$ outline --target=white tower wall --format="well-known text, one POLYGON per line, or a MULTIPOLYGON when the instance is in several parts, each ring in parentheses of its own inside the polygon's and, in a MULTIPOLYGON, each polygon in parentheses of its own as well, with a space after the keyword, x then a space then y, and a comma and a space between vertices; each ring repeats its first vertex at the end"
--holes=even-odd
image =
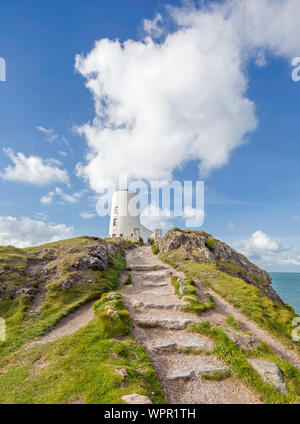
POLYGON ((138 204, 138 196, 136 193, 126 190, 116 191, 113 195, 112 202, 111 218, 110 223, 109 237, 122 237, 127 238, 133 236, 133 228, 140 227, 140 217, 138 213, 136 217, 131 215, 129 210, 129 201, 131 205, 138 204))

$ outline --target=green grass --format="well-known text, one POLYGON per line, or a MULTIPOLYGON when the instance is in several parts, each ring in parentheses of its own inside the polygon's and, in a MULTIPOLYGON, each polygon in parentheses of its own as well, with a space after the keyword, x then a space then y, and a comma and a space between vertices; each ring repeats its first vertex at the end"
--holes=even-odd
POLYGON ((187 277, 195 280, 199 280, 241 311, 246 316, 274 335, 283 342, 290 348, 300 352, 300 344, 292 340, 291 336, 293 328, 292 321, 296 315, 293 311, 286 307, 274 302, 264 294, 264 292, 254 286, 248 284, 241 279, 229 275, 219 270, 216 264, 208 264, 201 262, 184 262, 179 260, 177 252, 176 251, 161 254, 161 259, 185 273, 187 277))
POLYGON ((232 373, 233 377, 249 388, 254 394, 258 395, 263 403, 272 404, 277 404, 292 403, 300 399, 300 374, 299 370, 289 363, 280 358, 271 351, 266 345, 262 344, 252 351, 247 351, 234 344, 220 328, 214 327, 208 322, 203 322, 198 324, 192 324, 190 330, 201 334, 211 338, 215 345, 213 353, 229 367, 232 373), (248 356, 261 358, 276 363, 281 370, 288 389, 288 395, 283 395, 270 385, 264 382, 247 361, 248 356))
POLYGON ((132 283, 132 278, 129 274, 125 282, 125 285, 131 285, 132 283))
MULTIPOLYGON (((121 395, 137 393, 151 397, 153 403, 164 403, 163 396, 154 371, 143 347, 139 346, 132 337, 130 316, 126 310, 120 295, 116 290, 118 286, 120 273, 125 268, 125 261, 122 250, 119 254, 111 256, 108 270, 103 272, 93 271, 70 272, 70 266, 79 258, 85 255, 98 241, 88 236, 23 250, 9 263, 17 269, 26 269, 27 258, 46 256, 49 261, 49 265, 59 272, 60 278, 49 282, 46 287, 46 297, 39 316, 31 316, 27 313, 31 303, 30 296, 22 296, 12 300, 8 299, 0 302, 0 316, 6 319, 7 333, 7 341, 0 343, 0 403, 22 404, 83 402, 105 404, 122 403, 121 395), (30 348, 26 347, 29 342, 48 331, 64 316, 91 300, 95 300, 94 307, 95 317, 88 325, 71 335, 45 345, 34 345, 30 348), (70 290, 61 290, 60 283, 70 277, 76 278, 76 284, 70 290), (129 375, 122 385, 122 377, 115 371, 120 368, 126 368, 129 375), (94 283, 86 284, 86 280, 93 280, 94 283)), ((7 259, 5 251, 1 257, 4 263, 7 259)), ((9 248, 9 254, 16 253, 9 248)))
POLYGON ((198 315, 210 309, 214 308, 215 304, 213 297, 209 294, 207 294, 209 299, 209 303, 205 303, 200 300, 196 293, 196 288, 195 283, 192 279, 188 279, 183 282, 184 286, 186 287, 182 294, 180 294, 180 283, 177 277, 172 277, 171 283, 175 289, 175 293, 178 297, 183 299, 188 305, 182 307, 182 311, 192 313, 198 315))
POLYGON ((152 250, 153 254, 158 255, 160 251, 158 247, 159 246, 154 245, 153 247, 152 245, 152 250))
POLYGON ((116 289, 118 285, 118 279, 121 271, 125 265, 125 260, 121 254, 111 257, 110 268, 105 272, 87 271, 79 273, 80 281, 72 288, 68 290, 61 290, 60 285, 61 281, 70 276, 70 273, 63 274, 63 277, 59 280, 51 282, 47 285, 46 297, 41 310, 39 316, 32 316, 27 313, 30 307, 31 300, 29 296, 25 295, 13 300, 4 300, 0 302, 0 316, 6 320, 6 329, 7 337, 6 341, 0 343, 0 366, 7 361, 9 355, 26 343, 43 334, 52 328, 58 320, 67 315, 80 306, 92 300, 99 298, 105 292, 116 289), (92 279, 96 282, 92 284, 86 284, 86 279, 92 279))
POLYGON ((203 373, 202 372, 201 377, 206 380, 218 381, 222 381, 230 377, 231 375, 231 371, 229 370, 220 370, 218 371, 217 371, 209 373, 203 373))
POLYGON ((227 316, 226 321, 227 324, 231 327, 237 331, 241 331, 241 329, 236 320, 231 316, 227 316))
POLYGON ((0 403, 27 404, 50 404, 55 403, 62 404, 74 401, 91 404, 115 404, 123 403, 121 396, 136 393, 150 397, 153 403, 164 403, 162 392, 145 350, 135 342, 131 336, 131 326, 129 316, 118 293, 114 293, 116 301, 109 299, 109 295, 104 295, 94 306, 96 318, 86 326, 72 335, 48 344, 35 347, 25 354, 23 350, 18 352, 2 372, 0 376, 0 403), (112 306, 118 313, 121 318, 113 318, 106 314, 109 308, 104 309, 107 305, 112 306), (115 370, 124 368, 128 371, 128 376, 122 385, 122 378, 115 370))
POLYGON ((214 251, 215 247, 215 240, 213 239, 206 239, 205 241, 205 245, 210 251, 214 251))

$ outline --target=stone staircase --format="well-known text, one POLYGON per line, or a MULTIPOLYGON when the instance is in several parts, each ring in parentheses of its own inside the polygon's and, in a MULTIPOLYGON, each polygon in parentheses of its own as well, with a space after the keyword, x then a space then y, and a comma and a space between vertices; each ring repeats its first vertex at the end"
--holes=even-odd
POLYGON ((165 394, 166 401, 171 404, 182 403, 258 403, 249 391, 231 378, 221 381, 207 380, 201 377, 205 374, 226 371, 226 366, 212 354, 213 345, 211 341, 196 333, 191 333, 187 330, 188 324, 200 322, 204 319, 200 316, 180 311, 187 304, 175 295, 171 281, 171 277, 179 274, 170 267, 159 261, 158 257, 153 255, 150 246, 144 246, 127 251, 127 264, 132 280, 132 285, 122 284, 120 290, 126 306, 130 313, 133 323, 133 333, 136 340, 145 347, 165 394))

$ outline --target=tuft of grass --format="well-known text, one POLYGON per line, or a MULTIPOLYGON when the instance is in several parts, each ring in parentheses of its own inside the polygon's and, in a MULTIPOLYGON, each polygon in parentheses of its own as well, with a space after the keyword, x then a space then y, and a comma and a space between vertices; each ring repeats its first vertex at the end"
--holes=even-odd
POLYGON ((214 251, 215 247, 215 240, 213 239, 206 239, 205 241, 205 245, 210 251, 214 251))
POLYGON ((149 237, 148 242, 150 245, 154 245, 155 241, 154 238, 150 238, 149 237))
POLYGON ((231 375, 231 371, 229 370, 221 370, 217 371, 209 373, 201 373, 201 377, 206 380, 221 381, 222 381, 230 377, 231 375))
POLYGON ((241 331, 241 329, 237 322, 234 318, 235 317, 229 316, 227 316, 226 321, 226 323, 234 329, 238 331, 241 331))
POLYGON ((128 275, 128 276, 125 282, 125 285, 131 285, 132 283, 132 279, 131 275, 128 275))
POLYGON ((182 294, 180 294, 180 283, 177 277, 172 277, 171 282, 175 289, 175 293, 179 298, 183 298, 184 302, 188 302, 188 305, 181 307, 182 311, 191 313, 199 315, 204 312, 215 307, 215 302, 212 296, 207 293, 209 299, 209 303, 207 304, 201 301, 195 292, 197 291, 195 282, 190 278, 186 279, 183 283, 186 288, 182 294))
POLYGON ((159 246, 154 245, 152 248, 152 252, 156 255, 158 255, 160 251, 158 247, 159 246))

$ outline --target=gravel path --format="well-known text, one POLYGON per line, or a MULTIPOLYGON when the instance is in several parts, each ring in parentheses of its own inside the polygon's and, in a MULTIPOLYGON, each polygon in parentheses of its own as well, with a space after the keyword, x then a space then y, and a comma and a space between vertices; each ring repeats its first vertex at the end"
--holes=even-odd
POLYGON ((76 311, 71 313, 65 317, 61 319, 54 329, 49 332, 43 336, 39 340, 32 342, 29 346, 31 347, 38 344, 45 344, 53 341, 65 336, 71 335, 90 322, 94 318, 94 314, 92 306, 94 302, 90 302, 83 306, 79 307, 76 311))
MULTIPOLYGON (((171 277, 178 274, 170 267, 162 263, 157 257, 152 254, 151 247, 145 246, 129 250, 127 254, 127 266, 131 269, 132 285, 126 285, 121 282, 121 294, 133 320, 133 332, 136 340, 145 347, 164 391, 165 397, 168 403, 173 404, 185 403, 210 404, 250 404, 259 402, 248 390, 232 378, 221 381, 207 381, 200 374, 220 370, 226 370, 226 366, 211 353, 213 346, 211 341, 198 334, 191 334, 185 329, 188 323, 192 321, 198 322, 209 319, 207 316, 196 316, 179 310, 185 303, 174 294, 174 289, 171 283, 171 277), (192 349, 198 351, 198 355, 189 355, 181 349, 192 349), (155 327, 144 327, 148 325, 153 326, 155 322, 155 327), (143 328, 138 324, 143 323, 143 328)), ((224 315, 218 313, 213 319, 224 322, 224 315)))

